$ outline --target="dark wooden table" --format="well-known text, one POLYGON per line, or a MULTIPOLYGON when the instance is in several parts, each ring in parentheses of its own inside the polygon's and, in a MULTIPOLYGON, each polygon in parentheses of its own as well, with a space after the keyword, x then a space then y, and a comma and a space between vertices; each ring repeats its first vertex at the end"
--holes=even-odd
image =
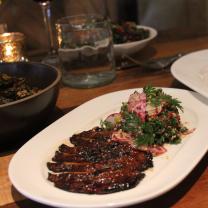
MULTIPOLYGON (((138 67, 121 71, 117 71, 117 77, 111 84, 101 87, 90 89, 75 89, 67 87, 61 87, 57 103, 57 108, 49 120, 51 122, 65 113, 87 101, 100 95, 110 92, 131 88, 139 88, 151 83, 154 86, 163 87, 180 88, 189 89, 176 80, 175 80, 168 69, 155 72, 147 72, 138 67)), ((183 208, 187 207, 192 208, 208 208, 208 175, 207 166, 208 158, 206 154, 195 168, 180 184, 168 192, 156 198, 146 202, 132 206, 136 208, 169 207, 179 208, 183 208)), ((17 191, 11 184, 8 177, 8 165, 15 152, 20 146, 15 146, 12 148, 6 149, 2 149, 0 153, 0 206, 7 208, 15 208, 17 207, 22 208, 27 207, 34 208, 46 208, 47 206, 36 203, 26 198, 17 191)), ((208 37, 198 37, 200 38, 180 40, 169 42, 162 42, 154 41, 147 47, 138 53, 136 56, 144 60, 148 58, 166 56, 181 52, 189 53, 189 52, 208 48, 208 37)))

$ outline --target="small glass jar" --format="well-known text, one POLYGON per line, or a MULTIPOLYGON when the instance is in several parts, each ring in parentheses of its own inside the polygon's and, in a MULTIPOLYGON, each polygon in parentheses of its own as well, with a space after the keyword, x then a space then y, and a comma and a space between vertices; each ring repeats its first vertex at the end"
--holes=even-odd
POLYGON ((4 33, 0 34, 0 62, 13 62, 24 61, 28 60, 24 57, 24 42, 25 38, 23 34, 18 32, 13 32, 9 33, 4 33))

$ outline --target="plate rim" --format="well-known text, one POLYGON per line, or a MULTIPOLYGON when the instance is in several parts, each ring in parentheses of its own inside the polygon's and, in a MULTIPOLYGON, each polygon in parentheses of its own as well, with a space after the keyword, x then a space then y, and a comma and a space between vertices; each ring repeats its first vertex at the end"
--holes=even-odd
MULTIPOLYGON (((184 61, 185 59, 193 56, 197 54, 197 55, 201 55, 199 54, 202 53, 206 52, 208 55, 208 49, 201 49, 203 50, 194 51, 187 54, 181 57, 172 64, 170 69, 171 73, 175 79, 176 79, 191 89, 199 93, 205 97, 208 98, 208 92, 203 91, 200 87, 193 85, 193 84, 190 80, 182 78, 180 74, 178 72, 177 65, 181 63, 180 62, 184 61)), ((208 60, 207 63, 208 65, 208 60)))

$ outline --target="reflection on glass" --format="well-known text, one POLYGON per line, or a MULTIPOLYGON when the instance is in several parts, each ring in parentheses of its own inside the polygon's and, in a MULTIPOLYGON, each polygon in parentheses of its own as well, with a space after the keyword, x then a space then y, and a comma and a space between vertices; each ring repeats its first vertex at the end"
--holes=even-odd
POLYGON ((45 63, 49 64, 54 65, 56 66, 58 62, 58 58, 56 54, 55 45, 53 37, 52 27, 51 16, 51 0, 35 0, 33 1, 38 2, 41 7, 43 16, 44 22, 46 28, 48 39, 49 50, 48 55, 44 58, 42 62, 45 63))

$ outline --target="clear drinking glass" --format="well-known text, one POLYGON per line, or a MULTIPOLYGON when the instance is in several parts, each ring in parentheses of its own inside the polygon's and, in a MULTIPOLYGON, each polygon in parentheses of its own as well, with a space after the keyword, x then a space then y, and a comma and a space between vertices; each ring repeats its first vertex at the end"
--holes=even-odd
POLYGON ((35 0, 33 1, 38 2, 41 8, 43 16, 43 18, 47 33, 48 41, 49 50, 47 56, 43 58, 42 62, 45 63, 50 64, 56 66, 57 66, 59 61, 58 60, 57 51, 56 53, 54 38, 53 39, 53 34, 51 18, 51 1, 53 0, 35 0))
POLYGON ((59 57, 62 67, 63 76, 62 77, 63 83, 69 86, 79 88, 88 88, 100 86, 112 82, 116 75, 115 70, 115 63, 114 58, 112 38, 112 34, 109 21, 98 15, 81 15, 77 16, 64 17, 57 21, 56 26, 58 38, 58 53, 59 57))

